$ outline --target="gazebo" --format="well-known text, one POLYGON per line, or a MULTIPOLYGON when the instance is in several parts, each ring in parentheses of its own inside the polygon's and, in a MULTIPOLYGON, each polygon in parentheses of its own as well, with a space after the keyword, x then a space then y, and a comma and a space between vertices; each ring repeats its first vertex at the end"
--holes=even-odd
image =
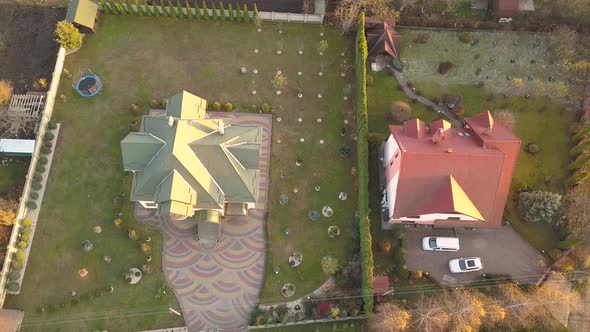
POLYGON ((368 58, 372 61, 385 66, 392 65, 397 69, 401 70, 401 63, 399 60, 400 40, 400 36, 394 28, 396 23, 394 19, 388 19, 381 23, 375 24, 371 27, 367 27, 368 58))
POLYGON ((90 0, 70 0, 67 11, 66 16, 66 20, 71 23, 78 28, 81 33, 88 34, 95 32, 98 18, 98 5, 94 2, 90 0))

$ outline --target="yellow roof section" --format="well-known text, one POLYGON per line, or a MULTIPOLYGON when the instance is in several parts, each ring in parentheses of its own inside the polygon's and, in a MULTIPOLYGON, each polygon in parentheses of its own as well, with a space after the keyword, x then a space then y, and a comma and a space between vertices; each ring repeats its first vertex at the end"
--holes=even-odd
POLYGON ((467 215, 480 220, 485 220, 481 214, 455 179, 452 175, 449 176, 451 185, 452 198, 454 209, 454 211, 467 215))

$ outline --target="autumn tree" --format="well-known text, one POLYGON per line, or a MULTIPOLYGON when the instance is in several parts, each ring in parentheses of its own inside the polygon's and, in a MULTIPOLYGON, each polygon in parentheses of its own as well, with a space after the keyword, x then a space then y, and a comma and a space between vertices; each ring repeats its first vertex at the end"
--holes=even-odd
POLYGON ((411 313, 407 310, 401 308, 397 305, 390 303, 383 303, 376 307, 376 314, 372 316, 369 321, 369 326, 372 331, 393 332, 405 331, 408 329, 411 319, 411 313))
POLYGON ((451 331, 475 331, 480 328, 486 315, 483 302, 476 291, 457 291, 449 293, 445 292, 440 298, 443 306, 447 312, 449 317, 449 323, 451 331))
POLYGON ((18 207, 18 202, 14 200, 4 198, 0 198, 0 224, 9 226, 15 223, 16 219, 16 210, 18 207))
POLYGON ((420 331, 439 332, 446 331, 449 326, 449 316, 440 302, 434 297, 429 297, 423 296, 415 302, 411 310, 412 323, 411 324, 411 330, 420 331))
POLYGON ((334 17, 343 33, 350 32, 354 24, 355 23, 362 8, 361 3, 364 1, 352 0, 342 0, 338 5, 334 11, 334 17))

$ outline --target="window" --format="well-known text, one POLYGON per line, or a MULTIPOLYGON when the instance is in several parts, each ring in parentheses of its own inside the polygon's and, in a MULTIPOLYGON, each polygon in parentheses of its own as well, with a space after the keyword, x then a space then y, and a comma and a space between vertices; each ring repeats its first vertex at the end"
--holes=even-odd
POLYGON ((470 133, 466 133, 468 132, 464 133, 464 136, 470 137, 471 136, 470 133))
POLYGON ((460 132, 456 133, 460 136, 464 136, 464 133, 460 132))
POLYGON ((456 221, 460 220, 460 217, 448 217, 447 220, 456 221))
POLYGON ((409 216, 405 218, 412 219, 420 219, 420 216, 409 216))

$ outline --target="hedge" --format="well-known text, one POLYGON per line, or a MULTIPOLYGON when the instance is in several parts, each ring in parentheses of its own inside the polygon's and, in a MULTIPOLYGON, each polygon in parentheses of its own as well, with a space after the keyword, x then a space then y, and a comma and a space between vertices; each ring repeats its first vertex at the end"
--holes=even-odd
POLYGON ((369 197, 368 184, 369 180, 368 159, 368 118, 366 88, 366 79, 367 41, 365 35, 365 14, 361 13, 358 24, 358 30, 356 40, 356 66, 357 88, 357 147, 358 170, 358 204, 360 239, 360 249, 362 264, 362 293, 364 301, 364 306, 365 314, 373 314, 373 263, 372 242, 370 230, 369 209, 369 197))
POLYGON ((588 127, 586 127, 578 131, 572 138, 573 140, 577 142, 578 141, 590 134, 590 126, 588 127))
POLYGON ((568 170, 575 170, 579 169, 589 162, 590 160, 590 155, 586 156, 585 156, 573 162, 568 165, 568 170))

